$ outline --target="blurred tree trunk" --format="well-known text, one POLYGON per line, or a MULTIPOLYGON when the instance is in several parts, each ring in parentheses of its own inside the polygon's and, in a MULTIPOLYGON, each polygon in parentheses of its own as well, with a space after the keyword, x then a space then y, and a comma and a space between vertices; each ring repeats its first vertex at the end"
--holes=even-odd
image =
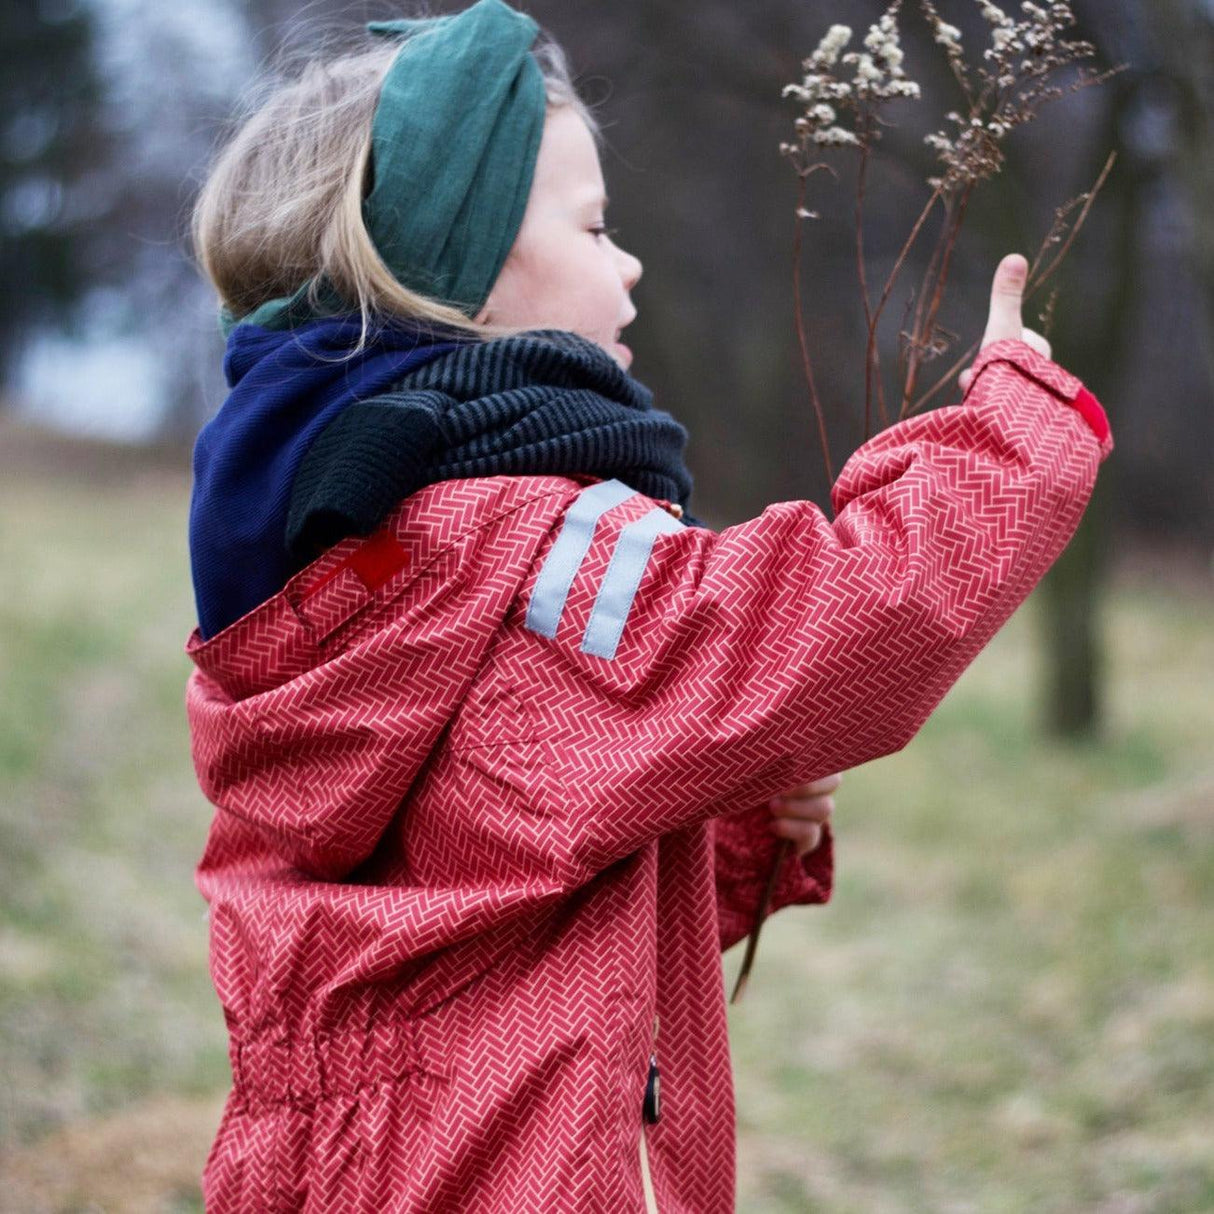
POLYGON ((102 86, 93 61, 94 17, 76 6, 26 3, 0 6, 0 279, 6 286, 0 297, 0 384, 4 381, 25 340, 43 326, 69 326, 74 308, 89 287, 98 257, 96 202, 81 195, 110 149, 110 140, 96 119, 102 86))
POLYGON ((1214 192, 1214 4, 1209 0, 1154 0, 1155 20, 1162 28, 1157 43, 1169 80, 1174 83, 1178 94, 1177 136, 1180 144, 1175 164, 1188 192, 1194 226, 1194 249, 1197 257, 1205 307, 1206 357, 1214 360, 1214 210, 1207 205, 1214 192))
MULTIPOLYGON (((1104 3, 1083 32, 1099 45, 1109 63, 1129 63, 1129 69, 1106 86, 1109 101, 1086 167, 1085 182, 1094 181, 1109 151, 1116 150, 1119 160, 1096 205, 1104 214, 1106 238, 1092 243, 1092 231, 1082 234, 1076 253, 1088 241, 1087 249, 1062 271, 1052 341, 1055 359, 1079 376, 1108 408, 1116 397, 1126 367, 1135 317, 1135 272, 1141 246, 1145 188, 1160 168, 1159 149, 1145 149, 1132 133, 1143 130, 1145 110, 1159 102, 1146 88, 1153 69, 1139 0, 1122 0, 1111 8, 1104 3), (1080 271, 1083 261, 1099 265, 1097 273, 1080 271)), ((1108 558, 1116 469, 1106 466, 1098 479, 1089 508, 1070 545, 1043 580, 1038 620, 1041 632, 1040 698, 1045 727, 1055 735, 1071 738, 1097 734, 1101 728, 1105 664, 1100 611, 1108 558)))
MULTIPOLYGON (((1098 733, 1101 725, 1104 668, 1100 610, 1108 556, 1112 470, 1106 465, 1098 478, 1089 507, 1073 539, 1043 581, 1038 619, 1041 631, 1040 695, 1045 726, 1051 734, 1074 737, 1098 733)), ((1125 160, 1125 147, 1118 134, 1128 99, 1118 94, 1110 107, 1105 139, 1097 141, 1087 180, 1094 180, 1109 149, 1116 149, 1120 159, 1098 202, 1115 223, 1105 250, 1111 289, 1104 308, 1093 308, 1085 287, 1090 276, 1075 274, 1061 282, 1052 337, 1054 359, 1080 377, 1107 408, 1111 404, 1129 341, 1133 311, 1130 285, 1136 250, 1135 236, 1140 210, 1133 166, 1125 160)))
MULTIPOLYGON (((1048 573, 1042 585, 1042 610, 1039 616, 1042 637, 1041 700, 1046 730, 1056 736, 1075 737, 1097 734, 1102 724, 1105 664, 1100 612, 1109 537, 1108 475, 1100 478, 1086 515, 1067 550, 1048 573)), ((1063 355, 1058 356, 1071 367, 1077 365, 1063 355)))

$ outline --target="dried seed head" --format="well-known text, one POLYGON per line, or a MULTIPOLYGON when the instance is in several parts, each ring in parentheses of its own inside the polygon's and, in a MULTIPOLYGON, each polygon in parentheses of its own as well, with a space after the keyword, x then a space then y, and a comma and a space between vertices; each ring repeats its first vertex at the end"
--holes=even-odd
POLYGON ((1001 8, 990 0, 978 0, 983 17, 991 26, 1007 28, 1015 25, 1014 19, 1001 8))
POLYGON ((918 0, 933 32, 934 41, 945 49, 955 76, 963 88, 970 111, 965 117, 951 111, 946 118, 960 129, 953 139, 941 131, 926 139, 944 164, 944 176, 931 179, 948 189, 975 183, 998 172, 1004 161, 1000 143, 1014 128, 1032 119, 1044 103, 1097 81, 1081 71, 1079 81, 1066 91, 1051 82, 1059 70, 1095 57, 1091 44, 1065 40, 1065 30, 1076 23, 1070 2, 1046 4, 1027 0, 1018 3, 1022 17, 1019 21, 993 0, 974 0, 989 28, 989 42, 972 74, 962 52, 960 31, 942 20, 932 0, 918 0))
POLYGON ((798 144, 781 143, 781 154, 790 156, 801 173, 809 170, 808 160, 815 147, 869 146, 881 134, 873 113, 878 105, 892 97, 918 98, 920 86, 906 77, 897 19, 903 0, 892 0, 885 13, 869 28, 863 39, 864 50, 846 51, 854 35, 850 26, 832 25, 810 56, 801 62, 806 72, 800 82, 783 86, 782 96, 796 100, 803 110, 794 121, 798 144), (841 120, 843 115, 854 120, 854 129, 841 120))
POLYGON ((934 40, 945 47, 949 53, 961 53, 962 49, 961 42, 962 35, 960 29, 941 20, 937 20, 934 24, 933 33, 934 40))
POLYGON ((859 140, 855 133, 840 127, 836 126, 816 131, 813 136, 814 143, 820 146, 853 146, 859 144, 859 140))
POLYGON ((852 32, 850 27, 839 23, 831 26, 813 54, 804 66, 821 68, 834 66, 838 61, 840 53, 851 42, 852 32))

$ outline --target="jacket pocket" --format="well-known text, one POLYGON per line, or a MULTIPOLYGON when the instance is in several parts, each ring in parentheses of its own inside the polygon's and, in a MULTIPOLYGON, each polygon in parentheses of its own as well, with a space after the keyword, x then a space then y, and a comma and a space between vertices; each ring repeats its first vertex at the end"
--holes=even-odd
POLYGON ((456 752, 454 756, 463 769, 466 789, 475 802, 497 811, 490 816, 501 816, 502 823, 511 813, 544 818, 558 816, 561 808, 561 785, 552 741, 545 738, 530 738, 514 741, 467 747, 456 752))

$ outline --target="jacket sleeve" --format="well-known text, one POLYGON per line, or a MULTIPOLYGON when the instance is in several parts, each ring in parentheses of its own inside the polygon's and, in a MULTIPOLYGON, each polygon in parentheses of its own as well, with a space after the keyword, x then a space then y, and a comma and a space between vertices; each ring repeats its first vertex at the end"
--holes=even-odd
POLYGON ((583 545, 560 538, 576 513, 577 500, 540 549, 523 587, 512 665, 547 734, 560 785, 562 829, 554 837, 565 881, 581 882, 661 834, 699 821, 749 812, 780 790, 893 753, 907 744, 956 680, 1061 554, 1083 516, 1100 464, 1113 447, 1104 411, 1077 379, 1020 341, 1002 341, 983 350, 963 403, 904 420, 875 436, 848 459, 832 489, 833 523, 810 501, 771 504, 759 517, 721 531, 675 526, 662 508, 637 494, 596 513, 583 545))
MULTIPOLYGON (((777 849, 784 840, 770 831, 771 813, 765 801, 740 813, 715 818, 709 823, 712 829, 717 917, 721 952, 725 951, 751 932, 777 849)), ((800 904, 820 904, 829 901, 833 888, 833 833, 825 824, 819 846, 801 857, 791 850, 781 865, 767 910, 769 915, 786 906, 800 904)))

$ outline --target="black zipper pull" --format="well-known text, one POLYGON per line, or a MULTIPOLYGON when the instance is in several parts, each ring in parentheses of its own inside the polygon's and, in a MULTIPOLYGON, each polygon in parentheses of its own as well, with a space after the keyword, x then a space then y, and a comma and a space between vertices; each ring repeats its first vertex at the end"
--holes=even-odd
POLYGON ((652 1125, 658 1122, 660 1115, 660 1076, 655 1053, 651 1053, 643 1107, 643 1118, 646 1123, 652 1125))

